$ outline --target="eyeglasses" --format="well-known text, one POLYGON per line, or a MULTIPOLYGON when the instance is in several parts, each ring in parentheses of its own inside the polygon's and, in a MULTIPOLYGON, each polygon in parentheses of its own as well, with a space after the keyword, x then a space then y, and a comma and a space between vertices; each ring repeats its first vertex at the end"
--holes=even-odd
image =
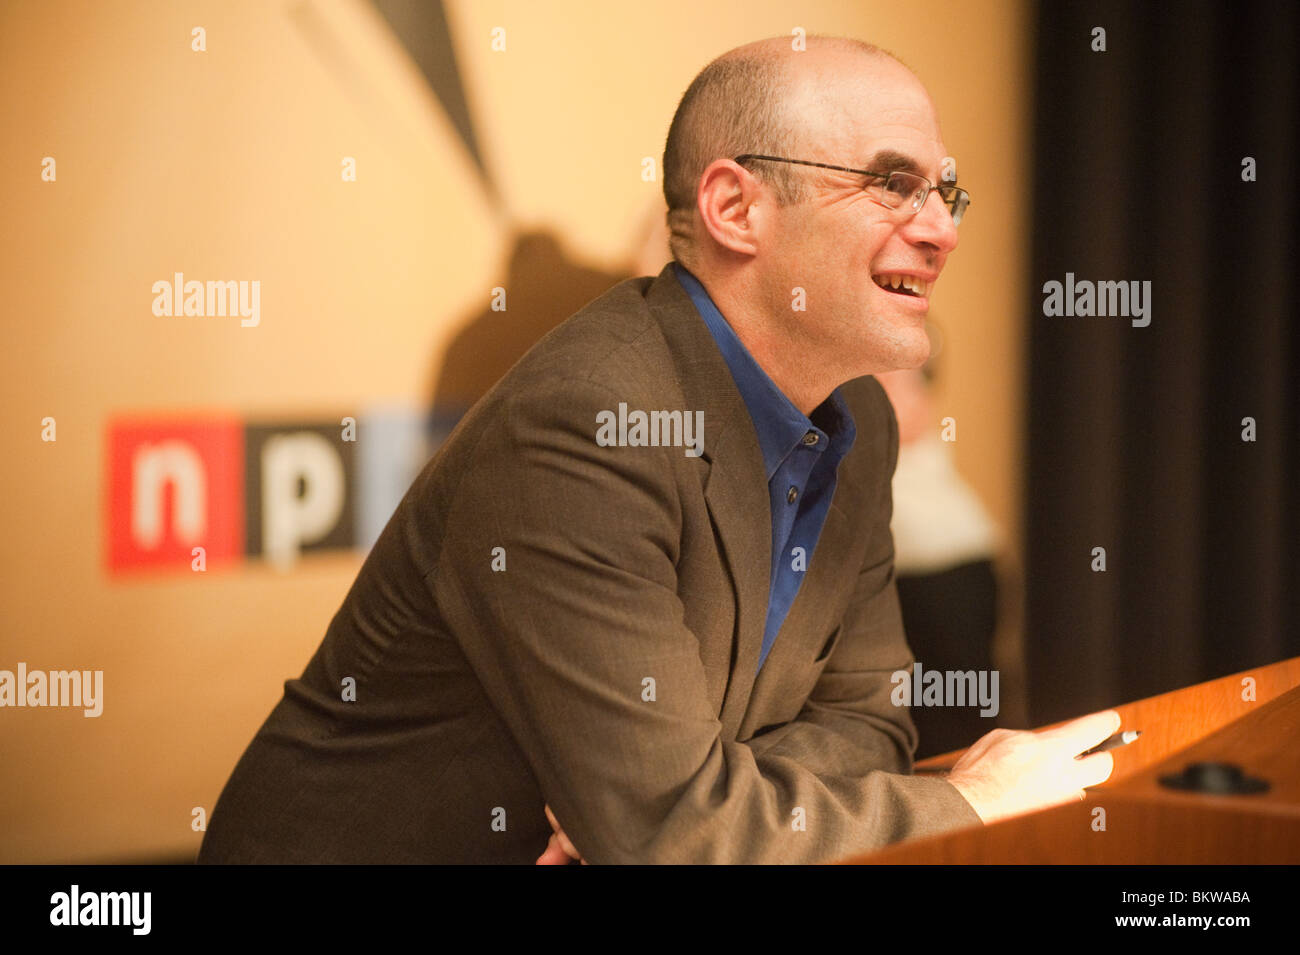
POLYGON ((909 217, 916 214, 923 206, 931 190, 936 191, 948 209, 955 225, 960 223, 971 202, 971 197, 965 189, 949 184, 935 184, 926 178, 912 173, 899 171, 881 173, 816 162, 753 154, 745 154, 734 158, 735 162, 742 163, 748 160, 758 160, 791 163, 854 173, 883 180, 881 184, 869 190, 876 201, 893 210, 903 209, 909 217))

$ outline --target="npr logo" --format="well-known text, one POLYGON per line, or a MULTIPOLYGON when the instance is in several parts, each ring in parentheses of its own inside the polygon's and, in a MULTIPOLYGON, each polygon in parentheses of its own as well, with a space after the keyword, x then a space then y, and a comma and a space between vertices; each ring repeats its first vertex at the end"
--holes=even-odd
POLYGON ((235 417, 117 419, 107 429, 107 530, 109 570, 116 572, 155 569, 190 569, 202 554, 203 570, 258 556, 281 568, 291 567, 304 552, 370 547, 428 454, 422 419, 415 413, 386 414, 357 420, 342 417, 327 421, 247 423, 235 417))

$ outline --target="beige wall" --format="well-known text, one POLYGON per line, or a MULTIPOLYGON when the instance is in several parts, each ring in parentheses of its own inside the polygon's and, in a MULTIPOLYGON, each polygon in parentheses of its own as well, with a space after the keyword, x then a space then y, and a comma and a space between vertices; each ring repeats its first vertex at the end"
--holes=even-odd
MULTIPOLYGON (((0 862, 100 861, 196 851, 191 808, 211 807, 244 745, 316 647, 361 563, 360 553, 308 557, 286 574, 252 561, 218 572, 109 578, 103 557, 104 423, 116 413, 224 409, 244 418, 326 416, 383 402, 422 406, 436 354, 500 279, 512 227, 491 205, 437 103, 375 12, 360 0, 331 3, 7 3, 0 8, 0 286, 5 292, 0 378, 8 456, 0 475, 1 667, 104 669, 105 711, 97 720, 59 709, 0 709, 0 862), (151 284, 179 269, 198 277, 261 280, 261 325, 154 317, 151 284), (340 158, 357 157, 359 182, 340 182, 340 158), (207 53, 190 51, 191 27, 207 29, 207 53), (40 181, 41 158, 56 157, 58 182, 40 181), (57 419, 57 442, 40 441, 42 417, 57 419)), ((654 4, 450 2, 448 13, 482 146, 513 223, 555 229, 574 259, 614 269, 631 254, 635 232, 660 186, 641 182, 641 157, 659 157, 673 108, 695 71, 721 50, 791 29, 857 35, 893 50, 919 73, 938 101, 947 144, 976 200, 933 304, 947 335, 938 408, 959 419, 958 466, 1016 540, 1021 402, 1019 311, 1025 271, 1026 178, 1026 12, 1018 0, 925 7, 879 3, 661 0, 654 4), (506 53, 489 49, 491 27, 506 27, 506 53)))

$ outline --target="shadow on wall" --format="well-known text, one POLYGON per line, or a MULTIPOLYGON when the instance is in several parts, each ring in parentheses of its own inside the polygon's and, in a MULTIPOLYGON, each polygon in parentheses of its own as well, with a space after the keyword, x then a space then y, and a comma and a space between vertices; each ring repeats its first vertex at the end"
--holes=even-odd
POLYGON ((623 257, 626 264, 609 270, 577 261, 565 251, 557 234, 542 229, 518 232, 510 252, 505 280, 497 284, 504 291, 505 307, 494 309, 495 295, 481 311, 466 317, 447 347, 435 355, 431 370, 432 390, 428 426, 434 449, 468 410, 545 334, 619 282, 640 275, 656 275, 669 260, 664 208, 647 209, 633 238, 631 254, 623 257))
POLYGON ((436 423, 453 422, 484 395, 540 338, 586 304, 629 276, 624 271, 612 272, 586 266, 568 257, 554 233, 534 230, 517 236, 510 254, 508 272, 492 302, 463 322, 463 326, 434 361, 432 411, 436 423), (505 307, 493 310, 502 295, 505 307))

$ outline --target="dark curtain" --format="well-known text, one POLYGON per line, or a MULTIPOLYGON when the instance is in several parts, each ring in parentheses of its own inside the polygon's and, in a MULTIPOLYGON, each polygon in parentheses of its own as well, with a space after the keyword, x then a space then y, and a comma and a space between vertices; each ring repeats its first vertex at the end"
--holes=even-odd
POLYGON ((1031 717, 1036 726, 1300 654, 1300 527, 1296 505, 1300 351, 1297 240, 1300 97, 1300 5, 1290 3, 1041 3, 1036 10, 1032 265, 1027 319, 1029 388, 1026 475, 1026 643, 1031 717), (1077 280, 1151 281, 1151 324, 1140 328, 1124 317, 1047 317, 1043 284, 1069 274, 1077 280), (1256 162, 1256 181, 1242 181, 1245 157, 1256 162), (1095 27, 1105 28, 1105 52, 1093 51, 1095 27), (1255 419, 1255 441, 1243 441, 1244 418, 1255 419), (1105 572, 1093 570, 1097 547, 1105 549, 1105 572))

